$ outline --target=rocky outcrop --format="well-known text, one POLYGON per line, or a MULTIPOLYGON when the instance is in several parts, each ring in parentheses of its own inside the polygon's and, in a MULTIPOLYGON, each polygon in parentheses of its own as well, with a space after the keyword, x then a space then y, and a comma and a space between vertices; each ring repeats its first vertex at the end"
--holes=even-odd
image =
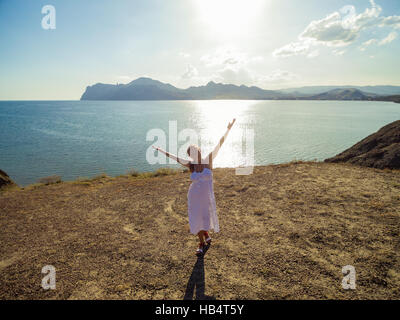
POLYGON ((0 189, 7 186, 11 185, 15 185, 15 184, 12 180, 8 175, 8 174, 3 171, 0 168, 0 189))
POLYGON ((368 167, 381 168, 400 169, 400 120, 398 120, 385 126, 375 133, 367 137, 350 148, 332 158, 326 159, 325 162, 345 162, 368 167))

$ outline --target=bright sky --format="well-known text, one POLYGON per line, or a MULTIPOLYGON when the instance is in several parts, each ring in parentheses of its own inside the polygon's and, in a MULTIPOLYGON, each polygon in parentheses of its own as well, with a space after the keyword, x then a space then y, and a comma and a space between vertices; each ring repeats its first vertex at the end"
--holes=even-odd
POLYGON ((184 88, 194 85, 203 85, 210 81, 258 86, 267 89, 277 89, 308 85, 400 85, 400 0, 335 0, 330 1, 310 0, 93 0, 0 0, 0 99, 79 99, 87 86, 98 82, 109 83, 127 83, 136 78, 146 76, 184 88), (42 29, 42 7, 49 4, 53 5, 56 11, 56 28, 48 30, 42 29))

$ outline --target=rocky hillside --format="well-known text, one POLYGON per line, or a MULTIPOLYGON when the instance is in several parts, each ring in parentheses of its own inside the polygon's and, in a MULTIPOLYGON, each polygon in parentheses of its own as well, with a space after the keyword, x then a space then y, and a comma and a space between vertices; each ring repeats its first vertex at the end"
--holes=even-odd
POLYGON ((348 88, 350 89, 335 89, 316 95, 309 97, 307 97, 307 99, 314 100, 367 100, 370 98, 374 97, 376 95, 365 93, 360 90, 352 88, 348 88))
POLYGON ((85 91, 81 97, 81 100, 207 100, 226 99, 249 100, 340 100, 369 100, 392 101, 396 96, 384 98, 390 94, 398 94, 400 91, 400 87, 388 86, 359 87, 359 86, 352 87, 348 86, 342 87, 323 86, 317 87, 307 87, 295 89, 277 90, 267 90, 255 86, 251 86, 217 83, 211 81, 202 86, 193 86, 186 89, 178 88, 170 84, 165 83, 145 77, 141 77, 126 84, 109 84, 99 83, 86 87, 85 91))
POLYGON ((4 171, 0 169, 0 189, 4 187, 15 185, 15 184, 12 180, 8 175, 8 174, 4 172, 4 171))
POLYGON ((389 124, 380 129, 379 131, 367 137, 350 148, 334 157, 324 160, 327 162, 346 162, 363 166, 378 168, 383 169, 383 168, 400 169, 400 120, 389 124))
POLYGON ((290 97, 290 95, 285 94, 275 91, 261 89, 257 87, 239 86, 228 84, 216 83, 211 81, 205 86, 192 87, 185 89, 177 88, 169 84, 163 83, 159 81, 141 77, 127 84, 118 84, 116 85, 99 83, 92 86, 88 86, 80 100, 193 100, 216 99, 273 99, 290 97))
POLYGON ((293 88, 283 89, 279 91, 286 93, 297 93, 309 96, 311 95, 315 95, 330 91, 336 89, 357 89, 363 92, 371 94, 383 96, 398 95, 400 94, 400 86, 377 85, 373 86, 364 86, 350 85, 352 86, 346 85, 348 86, 310 86, 293 88))

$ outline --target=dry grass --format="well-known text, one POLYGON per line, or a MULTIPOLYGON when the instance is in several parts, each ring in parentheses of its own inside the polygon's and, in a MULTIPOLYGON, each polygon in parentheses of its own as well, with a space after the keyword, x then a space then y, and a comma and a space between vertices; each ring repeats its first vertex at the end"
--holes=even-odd
POLYGON ((127 175, 132 177, 136 177, 139 176, 140 172, 139 172, 134 169, 131 169, 127 171, 127 175))
POLYGON ((44 177, 39 179, 39 184, 44 184, 46 185, 58 183, 62 182, 61 177, 57 175, 51 175, 53 176, 44 177))
POLYGON ((129 170, 125 176, 142 179, 152 178, 155 177, 173 175, 184 172, 182 169, 166 168, 160 168, 155 171, 149 172, 139 172, 134 169, 129 170))
POLYGON ((197 240, 189 232, 187 214, 187 190, 190 182, 188 173, 163 171, 156 174, 95 179, 80 182, 43 185, 23 190, 8 191, 0 193, 0 243, 0 299, 7 299, 164 299, 202 298, 231 299, 400 299, 400 172, 365 168, 348 165, 310 162, 297 162, 289 164, 257 167, 251 176, 236 176, 233 169, 214 169, 214 185, 221 230, 203 259, 198 259, 193 255, 197 240), (57 269, 57 290, 47 292, 41 288, 41 268, 49 263, 57 269), (342 266, 353 265, 357 272, 357 289, 348 291, 341 288, 342 266))

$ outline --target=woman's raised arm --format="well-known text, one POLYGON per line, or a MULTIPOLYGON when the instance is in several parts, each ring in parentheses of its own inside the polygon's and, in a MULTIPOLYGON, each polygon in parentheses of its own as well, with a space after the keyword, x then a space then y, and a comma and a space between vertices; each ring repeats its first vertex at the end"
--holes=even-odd
POLYGON ((226 139, 229 132, 236 120, 237 119, 233 119, 233 121, 228 124, 227 130, 223 137, 222 137, 217 145, 211 153, 205 158, 205 162, 211 166, 212 168, 212 162, 213 160, 217 155, 222 145, 226 139))
POLYGON ((175 155, 161 149, 162 148, 151 146, 155 149, 163 153, 168 157, 176 161, 180 164, 186 167, 189 167, 189 163, 190 163, 188 160, 180 158, 175 155))

